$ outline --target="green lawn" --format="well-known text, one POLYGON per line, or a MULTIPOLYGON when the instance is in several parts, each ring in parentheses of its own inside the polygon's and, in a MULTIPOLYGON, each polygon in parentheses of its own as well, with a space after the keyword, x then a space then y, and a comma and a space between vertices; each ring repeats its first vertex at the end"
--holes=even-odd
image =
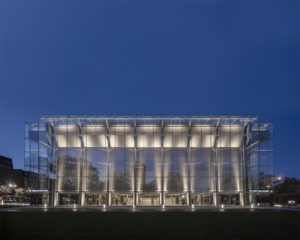
POLYGON ((269 211, 259 211, 255 212, 241 211, 227 211, 223 212, 207 211, 187 212, 181 211, 163 212, 83 212, 57 211, 59 212, 0 212, 0 239, 67 239, 163 239, 300 239, 299 212, 269 211))

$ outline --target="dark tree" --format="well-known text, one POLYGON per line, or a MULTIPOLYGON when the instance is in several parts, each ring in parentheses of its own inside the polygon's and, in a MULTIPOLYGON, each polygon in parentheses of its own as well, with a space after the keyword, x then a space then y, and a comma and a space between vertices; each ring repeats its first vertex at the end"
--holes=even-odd
POLYGON ((295 178, 286 178, 283 183, 281 183, 275 186, 274 189, 274 198, 275 202, 277 202, 281 204, 288 204, 289 199, 290 200, 294 200, 296 203, 300 203, 300 181, 295 178))

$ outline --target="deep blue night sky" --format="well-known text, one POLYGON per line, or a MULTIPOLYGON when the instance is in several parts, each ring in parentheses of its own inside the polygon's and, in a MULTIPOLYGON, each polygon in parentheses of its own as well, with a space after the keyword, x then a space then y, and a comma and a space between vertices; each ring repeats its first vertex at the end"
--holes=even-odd
POLYGON ((36 121, 39 114, 187 114, 261 115, 261 120, 275 122, 275 171, 277 175, 300 177, 300 123, 299 38, 299 1, 295 0, 240 0, 236 1, 194 0, 151 0, 134 1, 98 0, 50 0, 0 0, 0 9, 0 154, 14 158, 14 168, 23 168, 24 142, 24 121, 36 121))

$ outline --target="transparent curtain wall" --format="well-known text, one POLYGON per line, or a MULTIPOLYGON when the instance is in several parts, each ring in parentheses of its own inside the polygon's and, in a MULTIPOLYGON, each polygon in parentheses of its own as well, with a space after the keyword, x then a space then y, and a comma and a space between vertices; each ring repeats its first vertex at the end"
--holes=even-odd
POLYGON ((257 117, 161 117, 157 116, 149 117, 53 116, 41 116, 38 124, 26 123, 25 128, 25 168, 28 172, 27 187, 31 192, 43 193, 43 203, 54 205, 111 206, 124 207, 167 206, 190 206, 247 205, 262 202, 266 194, 270 194, 273 178, 273 124, 259 122, 257 117))

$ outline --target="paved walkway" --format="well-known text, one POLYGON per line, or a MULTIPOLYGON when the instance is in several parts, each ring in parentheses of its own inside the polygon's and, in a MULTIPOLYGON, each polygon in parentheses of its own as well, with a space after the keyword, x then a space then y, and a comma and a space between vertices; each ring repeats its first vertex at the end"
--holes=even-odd
POLYGON ((300 212, 300 208, 275 207, 237 207, 233 206, 233 207, 229 206, 223 207, 196 207, 192 208, 184 207, 167 207, 163 208, 155 207, 139 207, 135 208, 129 207, 108 207, 104 208, 102 207, 83 206, 85 207, 63 206, 52 207, 34 206, 13 206, 9 207, 0 207, 0 212, 27 212, 25 211, 34 212, 49 212, 47 211, 56 212, 66 211, 83 212, 98 211, 102 212, 111 211, 126 211, 130 212, 149 211, 184 211, 188 212, 201 211, 243 211, 247 212, 247 211, 251 212, 256 211, 295 211, 300 212))

